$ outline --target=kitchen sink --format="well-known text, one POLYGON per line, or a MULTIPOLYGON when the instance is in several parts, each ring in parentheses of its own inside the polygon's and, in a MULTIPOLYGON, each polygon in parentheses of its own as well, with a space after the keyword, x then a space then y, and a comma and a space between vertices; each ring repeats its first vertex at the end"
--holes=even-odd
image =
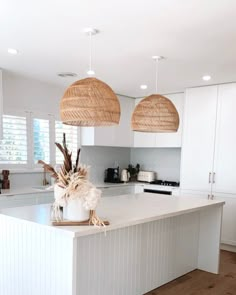
POLYGON ((46 186, 40 185, 42 186, 38 185, 40 186, 32 186, 33 189, 40 190, 48 190, 52 189, 52 186, 46 186))

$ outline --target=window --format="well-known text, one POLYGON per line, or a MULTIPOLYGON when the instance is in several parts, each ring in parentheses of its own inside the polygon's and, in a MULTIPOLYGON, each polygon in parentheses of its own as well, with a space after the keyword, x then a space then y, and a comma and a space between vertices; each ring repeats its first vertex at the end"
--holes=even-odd
POLYGON ((49 120, 33 118, 33 130, 34 148, 33 146, 34 154, 34 163, 37 164, 38 160, 42 160, 49 164, 50 160, 50 151, 49 132, 49 120))
MULTIPOLYGON (((59 121, 55 121, 55 136, 56 142, 61 143, 62 143, 63 139, 63 133, 67 134, 66 135, 66 140, 68 149, 72 152, 72 161, 75 162, 77 154, 78 142, 78 127, 74 126, 72 126, 61 124, 63 123, 59 121)), ((56 147, 56 164, 62 164, 63 162, 63 156, 61 152, 56 147)))
POLYGON ((0 164, 18 164, 27 165, 27 132, 26 117, 15 116, 7 115, 3 115, 3 138, 0 142, 0 164))
POLYGON ((72 153, 72 159, 74 163, 77 155, 79 135, 79 130, 77 126, 70 126, 62 124, 60 121, 55 121, 55 117, 53 115, 34 113, 29 111, 21 112, 22 111, 12 112, 10 109, 9 113, 3 115, 3 138, 0 142, 0 169, 4 169, 4 164, 7 168, 16 169, 24 168, 29 169, 42 168, 42 165, 37 165, 38 160, 42 160, 53 165, 63 163, 63 156, 59 150, 55 147, 55 142, 62 144, 64 132, 66 135, 67 147, 72 153))

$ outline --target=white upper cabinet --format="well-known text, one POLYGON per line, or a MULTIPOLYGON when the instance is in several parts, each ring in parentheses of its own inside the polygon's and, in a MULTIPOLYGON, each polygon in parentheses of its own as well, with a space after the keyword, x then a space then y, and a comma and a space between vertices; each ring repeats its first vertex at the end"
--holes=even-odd
POLYGON ((134 106, 134 99, 126 97, 119 96, 120 105, 121 109, 121 114, 120 121, 119 125, 114 126, 102 127, 81 127, 81 145, 88 146, 106 146, 127 147, 133 147, 133 133, 131 129, 131 125, 130 122, 132 113, 134 106))
POLYGON ((121 116, 119 125, 115 126, 103 127, 81 127, 81 142, 82 146, 105 146, 128 147, 149 147, 153 148, 158 147, 181 147, 182 129, 183 108, 184 104, 184 93, 180 93, 176 94, 166 95, 174 104, 179 114, 180 119, 180 123, 179 127, 178 132, 174 133, 157 133, 135 132, 131 131, 131 119, 134 108, 136 104, 138 104, 141 99, 135 99, 120 96, 119 98, 121 107, 121 116))
POLYGON ((214 177, 213 190, 217 192, 227 193, 231 193, 236 194, 236 134, 235 130, 236 126, 236 117, 235 113, 236 107, 236 82, 231 84, 220 85, 218 91, 218 108, 217 117, 216 140, 215 150, 214 167, 213 171, 214 177))
MULTIPOLYGON (((158 133, 138 132, 134 132, 134 147, 181 147, 182 128, 184 100, 184 93, 178 93, 176 94, 164 95, 172 101, 176 108, 179 114, 180 122, 178 132, 174 133, 158 133)), ((136 106, 140 101, 142 99, 136 99, 136 106)))
POLYGON ((182 152, 181 175, 181 189, 188 190, 208 191, 211 190, 211 180, 213 171, 213 161, 215 138, 216 113, 217 107, 217 86, 212 86, 208 87, 203 87, 187 89, 186 92, 183 137, 182 152))
POLYGON ((1 140, 3 135, 2 124, 3 124, 2 120, 3 108, 3 95, 2 80, 2 71, 0 68, 0 140, 1 140))

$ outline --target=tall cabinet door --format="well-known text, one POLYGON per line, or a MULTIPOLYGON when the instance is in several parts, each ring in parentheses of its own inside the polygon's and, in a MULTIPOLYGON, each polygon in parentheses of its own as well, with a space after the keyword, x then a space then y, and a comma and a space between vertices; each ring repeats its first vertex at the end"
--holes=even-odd
POLYGON ((217 86, 209 86, 207 87, 202 87, 187 89, 186 93, 184 115, 184 123, 181 166, 181 190, 211 191, 211 187, 214 151, 215 134, 216 122, 217 100, 217 86))
POLYGON ((215 153, 214 168, 214 181, 213 190, 216 192, 236 194, 236 130, 235 132, 236 124, 236 117, 235 113, 236 107, 236 83, 219 85, 218 106, 217 118, 216 139, 215 153))

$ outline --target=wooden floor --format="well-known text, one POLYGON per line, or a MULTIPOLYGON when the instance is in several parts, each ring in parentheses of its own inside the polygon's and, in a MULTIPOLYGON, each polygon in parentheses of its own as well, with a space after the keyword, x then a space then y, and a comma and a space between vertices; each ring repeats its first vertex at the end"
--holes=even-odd
POLYGON ((196 270, 173 281, 150 292, 145 295, 203 295, 236 295, 236 253, 225 251, 221 251, 221 255, 220 274, 216 275, 202 271, 196 270))

